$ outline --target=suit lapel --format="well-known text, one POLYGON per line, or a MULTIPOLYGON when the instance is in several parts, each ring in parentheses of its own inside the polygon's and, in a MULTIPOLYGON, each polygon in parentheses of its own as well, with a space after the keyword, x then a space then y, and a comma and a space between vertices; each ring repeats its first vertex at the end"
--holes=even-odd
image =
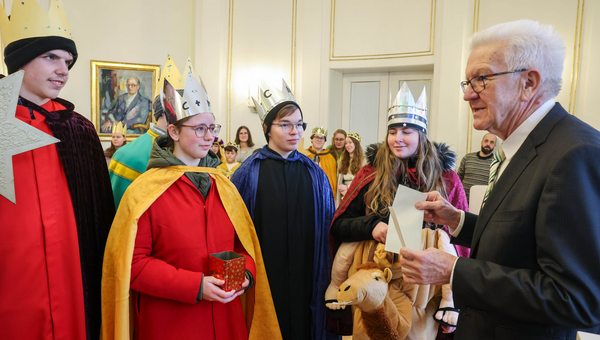
POLYGON ((486 203, 480 213, 473 234, 471 245, 473 257, 476 253, 478 244, 481 237, 490 219, 502 203, 507 195, 514 186, 516 182, 532 161, 537 155, 537 147, 545 142, 550 132, 558 122, 568 114, 558 102, 550 111, 538 124, 527 137, 502 174, 495 185, 486 203))

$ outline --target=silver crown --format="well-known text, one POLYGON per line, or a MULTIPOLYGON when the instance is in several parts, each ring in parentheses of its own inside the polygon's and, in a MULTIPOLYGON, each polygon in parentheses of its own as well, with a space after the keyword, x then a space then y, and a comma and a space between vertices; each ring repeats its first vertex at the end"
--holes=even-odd
POLYGON ((211 112, 210 103, 205 87, 201 79, 199 82, 189 70, 186 74, 185 88, 183 90, 183 95, 180 95, 174 86, 165 77, 164 82, 163 90, 161 93, 161 102, 166 113, 175 116, 177 120, 192 116, 200 113, 211 112))
POLYGON ((252 96, 252 98, 261 122, 264 123, 265 119, 272 109, 280 104, 285 102, 294 103, 299 106, 295 99, 293 94, 286 82, 282 78, 282 89, 281 91, 275 88, 269 87, 263 80, 259 86, 258 100, 252 96))
POLYGON ((401 127, 413 127, 425 133, 427 132, 427 115, 426 92, 424 88, 416 104, 410 90, 405 81, 388 111, 388 128, 401 127))

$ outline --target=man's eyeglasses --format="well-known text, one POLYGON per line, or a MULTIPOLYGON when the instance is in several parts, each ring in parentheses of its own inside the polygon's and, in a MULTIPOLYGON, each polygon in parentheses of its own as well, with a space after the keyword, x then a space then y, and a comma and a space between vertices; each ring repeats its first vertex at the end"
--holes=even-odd
POLYGON ((126 84, 126 87, 131 88, 137 87, 140 85, 136 84, 126 84))
POLYGON ((307 123, 303 122, 302 122, 294 124, 290 123, 272 123, 272 125, 275 125, 280 126, 285 133, 289 133, 291 132, 293 127, 295 127, 297 132, 300 133, 304 131, 306 129, 307 123))
POLYGON ((313 138, 317 140, 325 140, 325 137, 323 136, 314 136, 313 138))
POLYGON ((474 77, 467 81, 463 81, 460 83, 464 94, 470 84, 475 93, 479 93, 485 90, 485 78, 495 76, 514 73, 527 71, 529 69, 525 69, 521 69, 510 71, 502 72, 478 76, 474 77))
POLYGON ((208 126, 204 124, 194 125, 196 126, 188 125, 181 125, 184 127, 188 127, 193 128, 197 137, 200 138, 205 136, 208 130, 209 132, 210 130, 211 135, 215 137, 218 136, 219 133, 221 129, 221 125, 219 124, 215 124, 208 126))

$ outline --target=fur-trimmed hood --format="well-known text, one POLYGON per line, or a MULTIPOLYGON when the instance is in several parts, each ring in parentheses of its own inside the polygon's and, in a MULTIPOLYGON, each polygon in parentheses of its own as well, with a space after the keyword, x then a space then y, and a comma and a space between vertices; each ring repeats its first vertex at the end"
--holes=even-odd
MULTIPOLYGON (((454 169, 456 162, 457 157, 454 151, 450 150, 449 146, 445 143, 441 143, 433 142, 434 147, 437 149, 437 153, 442 166, 443 171, 446 171, 454 169)), ((381 142, 368 145, 365 151, 365 155, 367 162, 367 164, 376 167, 375 162, 375 157, 382 143, 381 142)))

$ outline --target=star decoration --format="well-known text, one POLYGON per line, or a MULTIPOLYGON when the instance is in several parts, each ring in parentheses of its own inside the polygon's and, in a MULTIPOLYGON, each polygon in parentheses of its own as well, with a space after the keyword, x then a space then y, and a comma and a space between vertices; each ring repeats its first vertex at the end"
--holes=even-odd
POLYGON ((3 122, 0 126, 0 195, 16 204, 14 184, 13 163, 13 156, 28 151, 61 141, 16 118, 16 108, 22 81, 24 75, 24 71, 20 71, 0 80, 0 121, 3 122))
POLYGON ((405 128, 407 126, 405 122, 403 125, 405 128))

